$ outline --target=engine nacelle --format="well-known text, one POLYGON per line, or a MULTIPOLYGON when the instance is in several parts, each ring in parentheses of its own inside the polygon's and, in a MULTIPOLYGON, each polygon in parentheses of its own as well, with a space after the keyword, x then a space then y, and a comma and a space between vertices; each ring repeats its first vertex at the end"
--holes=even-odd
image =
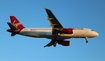
POLYGON ((65 34, 73 34, 73 29, 71 28, 64 28, 63 30, 65 34))
POLYGON ((65 46, 69 46, 70 45, 70 41, 60 41, 58 44, 65 46))

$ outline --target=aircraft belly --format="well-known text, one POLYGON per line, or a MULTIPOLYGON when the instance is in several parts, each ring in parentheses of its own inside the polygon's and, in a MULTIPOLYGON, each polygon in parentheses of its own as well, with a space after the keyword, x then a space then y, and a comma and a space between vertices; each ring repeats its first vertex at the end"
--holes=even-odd
POLYGON ((48 36, 52 36, 52 33, 50 32, 20 32, 20 34, 25 36, 34 37, 43 38, 48 36))

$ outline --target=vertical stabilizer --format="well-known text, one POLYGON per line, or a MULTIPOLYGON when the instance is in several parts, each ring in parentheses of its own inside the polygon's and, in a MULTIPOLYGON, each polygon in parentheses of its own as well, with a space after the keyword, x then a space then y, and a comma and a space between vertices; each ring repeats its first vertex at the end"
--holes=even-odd
POLYGON ((11 23, 17 28, 20 30, 23 30, 21 29, 25 28, 18 20, 15 16, 10 16, 11 23))

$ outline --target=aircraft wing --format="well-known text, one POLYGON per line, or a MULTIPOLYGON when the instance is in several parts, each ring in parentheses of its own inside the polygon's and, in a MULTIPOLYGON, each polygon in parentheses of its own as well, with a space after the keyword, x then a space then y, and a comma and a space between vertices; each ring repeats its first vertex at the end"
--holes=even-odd
POLYGON ((56 44, 55 40, 52 39, 48 44, 43 47, 49 47, 53 45, 55 48, 56 44))
POLYGON ((49 19, 50 24, 54 30, 55 29, 58 28, 59 29, 63 28, 63 27, 54 15, 51 11, 52 10, 50 10, 46 8, 45 9, 48 16, 48 21, 49 19))
POLYGON ((60 33, 62 31, 63 27, 54 15, 51 11, 52 10, 50 10, 46 8, 45 9, 48 16, 48 21, 49 19, 50 24, 52 27, 52 34, 53 36, 51 42, 44 46, 44 47, 48 47, 53 45, 55 47, 57 42, 59 41, 57 41, 58 33, 60 33))

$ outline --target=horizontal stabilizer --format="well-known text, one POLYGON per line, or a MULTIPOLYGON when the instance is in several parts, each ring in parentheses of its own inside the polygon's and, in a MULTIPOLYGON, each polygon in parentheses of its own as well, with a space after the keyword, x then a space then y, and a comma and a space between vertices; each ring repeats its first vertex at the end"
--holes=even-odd
POLYGON ((17 34, 15 33, 11 33, 11 36, 15 36, 17 34))
POLYGON ((7 23, 11 29, 12 30, 18 30, 12 23, 8 22, 7 23))
POLYGON ((16 28, 12 23, 8 22, 7 23, 10 28, 11 29, 6 30, 9 32, 11 32, 11 36, 15 36, 18 31, 19 33, 19 29, 16 28), (15 32, 15 33, 14 34, 14 32, 15 32))

